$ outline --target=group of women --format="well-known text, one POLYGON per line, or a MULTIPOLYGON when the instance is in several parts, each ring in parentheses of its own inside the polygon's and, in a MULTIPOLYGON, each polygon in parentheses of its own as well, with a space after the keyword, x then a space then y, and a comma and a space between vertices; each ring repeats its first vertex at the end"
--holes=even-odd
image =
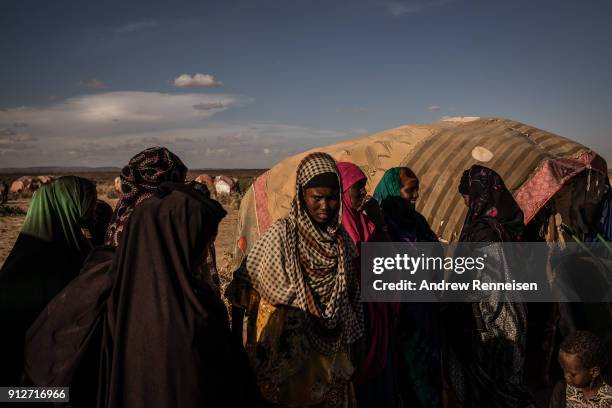
MULTIPOLYGON (((450 315, 457 331, 444 333, 443 312, 436 303, 359 303, 359 248, 362 241, 437 242, 436 235, 415 208, 419 189, 419 178, 407 167, 390 168, 376 187, 372 198, 365 193, 366 176, 355 164, 335 160, 325 153, 313 153, 304 158, 297 168, 295 197, 288 215, 272 224, 250 251, 226 293, 235 307, 245 311, 246 319, 236 312, 233 327, 236 334, 246 333, 245 346, 262 399, 277 406, 364 407, 439 407, 444 406, 487 407, 529 407, 534 403, 522 381, 526 325, 524 307, 520 304, 484 302, 458 307, 444 313, 450 315)), ((461 241, 478 242, 520 241, 523 224, 522 212, 498 174, 483 166, 473 166, 463 174, 458 193, 464 195, 469 208, 461 237, 461 241)))
POLYGON ((95 213, 104 214, 98 207, 95 184, 79 177, 62 177, 35 193, 22 230, 11 253, 0 271, 0 309, 5 343, 1 349, 0 386, 70 386, 70 406, 81 407, 145 407, 247 406, 258 398, 248 361, 242 346, 231 335, 226 308, 215 287, 207 261, 209 249, 216 236, 218 225, 226 213, 220 204, 212 199, 204 187, 185 182, 187 169, 178 157, 165 148, 150 148, 133 157, 121 173, 122 193, 109 223, 102 226, 95 213), (100 227, 105 231, 105 244, 96 246, 85 235, 100 236, 100 227))
MULTIPOLYGON (((208 263, 219 223, 226 213, 202 186, 185 182, 187 169, 176 155, 158 146, 137 154, 121 172, 122 194, 110 220, 97 204, 95 184, 79 177, 62 177, 36 192, 19 238, 0 272, 0 311, 7 344, 2 350, 1 385, 69 386, 72 406, 125 407, 267 406, 274 407, 442 407, 529 407, 533 402, 522 381, 527 316, 521 304, 470 304, 444 311, 436 304, 360 303, 359 250, 362 241, 438 241, 424 217, 415 210, 419 187, 418 177, 407 167, 388 169, 371 196, 366 194, 366 175, 353 163, 338 162, 323 152, 308 154, 297 167, 295 197, 288 215, 272 224, 247 255, 225 294, 232 306, 232 334, 227 313, 208 263), (94 246, 81 229, 90 228, 105 237, 103 245, 94 246), (452 315, 453 327, 442 323, 443 315, 452 315)), ((474 242, 521 241, 523 214, 498 174, 486 167, 474 166, 464 173, 457 193, 465 195, 468 211, 460 240, 474 242)))

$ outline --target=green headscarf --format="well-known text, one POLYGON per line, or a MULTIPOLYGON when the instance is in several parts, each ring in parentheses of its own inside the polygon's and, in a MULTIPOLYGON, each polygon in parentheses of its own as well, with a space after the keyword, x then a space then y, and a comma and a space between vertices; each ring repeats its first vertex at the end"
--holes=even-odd
POLYGON ((401 196, 401 182, 400 175, 403 168, 406 177, 418 179, 414 173, 408 168, 395 167, 386 171, 376 188, 374 193, 374 197, 380 205, 384 216, 390 230, 391 235, 395 240, 402 241, 420 241, 433 242, 437 241, 436 235, 432 232, 425 218, 417 212, 415 208, 407 203, 401 196))
POLYGON ((382 206, 388 197, 400 197, 400 189, 401 185, 400 176, 401 167, 395 167, 386 171, 376 187, 374 194, 374 197, 382 206))
POLYGON ((96 199, 96 189, 94 183, 86 179, 74 176, 63 176, 50 184, 41 186, 34 194, 21 233, 30 235, 48 242, 56 242, 63 241, 79 251, 86 248, 88 244, 81 231, 81 227, 92 217, 96 199))

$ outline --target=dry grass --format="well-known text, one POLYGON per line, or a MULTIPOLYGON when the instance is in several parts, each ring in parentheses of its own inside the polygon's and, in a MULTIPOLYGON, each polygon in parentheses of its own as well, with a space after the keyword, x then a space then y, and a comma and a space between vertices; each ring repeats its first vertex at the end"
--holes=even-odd
POLYGON ((3 264, 5 259, 8 255, 18 235, 25 218, 25 214, 29 205, 29 199, 22 199, 20 198, 16 200, 10 200, 6 205, 12 208, 17 208, 21 210, 21 214, 15 214, 15 213, 8 215, 0 216, 0 265, 3 264))
POLYGON ((0 205, 0 217, 6 217, 17 216, 26 215, 26 213, 21 207, 8 205, 0 205))

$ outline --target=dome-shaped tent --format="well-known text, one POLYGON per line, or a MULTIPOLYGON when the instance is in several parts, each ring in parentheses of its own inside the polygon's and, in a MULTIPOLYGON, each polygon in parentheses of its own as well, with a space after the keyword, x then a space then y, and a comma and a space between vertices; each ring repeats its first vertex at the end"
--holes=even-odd
POLYGON ((30 190, 33 183, 33 178, 29 176, 22 176, 17 179, 13 181, 10 188, 10 192, 16 194, 18 194, 30 190))
POLYGON ((207 174, 202 174, 198 175, 195 179, 196 182, 203 184, 205 184, 210 188, 214 187, 214 178, 207 174))
POLYGON ((235 193, 239 193, 239 189, 238 180, 225 175, 219 175, 214 178, 214 188, 215 186, 217 196, 228 196, 235 193))
POLYGON ((420 178, 420 196, 416 209, 425 216, 436 234, 445 241, 454 241, 460 232, 466 212, 457 188, 462 172, 473 164, 480 163, 493 169, 501 175, 523 211, 526 224, 565 186, 574 183, 565 193, 570 195, 580 182, 582 202, 597 203, 603 191, 607 170, 606 162, 589 148, 563 137, 514 121, 491 118, 456 118, 428 125, 408 125, 340 142, 329 146, 316 148, 285 159, 257 178, 242 200, 236 238, 235 262, 240 262, 246 252, 273 221, 287 214, 294 194, 295 170, 300 160, 309 153, 315 151, 327 152, 339 161, 349 161, 359 165, 369 178, 367 188, 371 193, 387 169, 397 166, 409 166, 420 178), (593 170, 579 181, 576 176, 589 169, 593 170))
POLYGON ((217 194, 215 186, 214 179, 212 176, 203 173, 199 175, 193 180, 198 183, 205 185, 210 193, 212 198, 216 198, 217 194))

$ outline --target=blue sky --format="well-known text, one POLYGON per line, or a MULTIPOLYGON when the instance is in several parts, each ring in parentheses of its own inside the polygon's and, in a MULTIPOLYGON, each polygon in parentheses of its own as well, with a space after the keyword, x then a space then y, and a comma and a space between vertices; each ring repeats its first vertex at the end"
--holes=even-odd
POLYGON ((178 153, 190 167, 268 167, 289 154, 349 137, 412 123, 432 123, 445 116, 488 116, 509 118, 566 136, 594 148, 611 164, 612 63, 612 4, 609 0, 575 1, 394 0, 390 1, 275 0, 155 2, 4 0, 0 6, 0 167, 48 165, 121 165, 145 147, 161 143, 178 153))

